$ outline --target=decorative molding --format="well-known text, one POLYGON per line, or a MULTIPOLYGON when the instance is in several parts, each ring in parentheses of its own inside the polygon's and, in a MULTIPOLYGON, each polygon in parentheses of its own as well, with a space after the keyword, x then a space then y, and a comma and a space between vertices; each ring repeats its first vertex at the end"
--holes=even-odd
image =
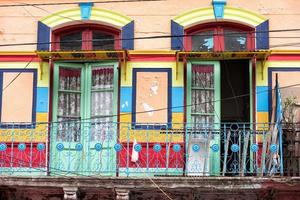
POLYGON ((224 8, 226 4, 226 0, 213 0, 212 5, 213 5, 214 13, 216 19, 222 19, 224 16, 224 8))
MULTIPOLYGON (((108 10, 93 7, 91 10, 90 20, 106 24, 112 25, 118 28, 120 28, 124 26, 132 21, 133 20, 128 17, 108 10)), ((81 10, 80 8, 73 8, 75 9, 71 9, 58 12, 48 16, 42 19, 41 22, 48 26, 52 29, 63 24, 70 22, 79 21, 80 23, 82 19, 81 10)))
POLYGON ((80 8, 81 12, 81 16, 82 20, 89 20, 91 15, 91 10, 94 4, 90 2, 81 2, 83 3, 79 3, 80 8))
MULTIPOLYGON (((214 22, 215 20, 214 10, 212 6, 210 7, 197 9, 195 10, 189 11, 177 16, 172 20, 185 28, 186 28, 190 27, 194 25, 209 22, 214 22)), ((237 8, 226 6, 224 8, 224 15, 223 20, 227 21, 231 21, 240 23, 253 27, 255 27, 268 19, 258 14, 239 8, 237 8)))

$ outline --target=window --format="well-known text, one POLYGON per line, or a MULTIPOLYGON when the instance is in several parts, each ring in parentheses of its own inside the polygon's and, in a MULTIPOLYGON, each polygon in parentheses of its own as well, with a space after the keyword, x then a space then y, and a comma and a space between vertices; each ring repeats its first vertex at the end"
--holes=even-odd
POLYGON ((101 125, 115 121, 117 94, 115 87, 118 81, 116 68, 117 64, 113 63, 100 64, 92 63, 79 64, 77 63, 56 63, 54 70, 54 89, 53 120, 59 122, 58 127, 57 140, 62 141, 71 141, 76 142, 81 141, 82 130, 84 125, 82 122, 86 122, 89 127, 91 127, 89 139, 91 141, 97 141, 101 136, 101 132, 96 130, 104 129, 101 125))
POLYGON ((254 29, 240 25, 229 23, 215 23, 217 24, 211 23, 213 24, 206 24, 190 28, 190 29, 186 30, 186 34, 191 36, 185 38, 185 45, 187 50, 192 51, 245 51, 254 49, 254 29))
POLYGON ((54 50, 74 51, 83 50, 112 50, 119 49, 120 45, 120 41, 118 40, 120 35, 120 31, 110 27, 93 25, 87 25, 73 26, 66 28, 59 29, 53 32, 53 38, 54 44, 52 48, 54 50))
POLYGON ((0 96, 0 120, 2 124, 20 123, 20 126, 14 126, 14 128, 24 128, 23 126, 34 123, 36 118, 36 109, 35 105, 36 97, 37 77, 37 73, 35 69, 28 69, 24 70, 16 69, 0 69, 0 85, 1 89, 0 96))

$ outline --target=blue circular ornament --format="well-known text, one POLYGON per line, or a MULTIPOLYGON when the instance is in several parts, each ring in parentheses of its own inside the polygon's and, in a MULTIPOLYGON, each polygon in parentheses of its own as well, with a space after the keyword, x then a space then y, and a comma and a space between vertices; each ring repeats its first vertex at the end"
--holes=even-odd
POLYGON ((195 152, 199 152, 200 150, 200 145, 199 144, 195 144, 192 146, 192 150, 195 152))
POLYGON ((58 143, 56 146, 57 150, 60 151, 64 150, 64 145, 62 143, 58 143))
POLYGON ((45 144, 41 143, 38 143, 37 146, 37 150, 39 151, 43 151, 45 148, 45 144))
POLYGON ((115 151, 119 152, 120 151, 122 150, 122 145, 120 143, 116 143, 114 146, 115 151))
POLYGON ((234 152, 238 152, 239 150, 239 146, 237 144, 233 144, 232 146, 231 144, 231 151, 234 152))
POLYGON ((160 144, 155 144, 153 147, 154 151, 156 152, 160 152, 162 148, 160 144))
POLYGON ((173 147, 173 151, 176 152, 180 152, 181 148, 180 144, 174 144, 173 147))
POLYGON ((212 151, 214 152, 218 152, 219 150, 219 145, 217 144, 213 144, 211 147, 212 151))
POLYGON ((134 146, 134 150, 138 152, 140 152, 142 149, 142 145, 140 144, 135 144, 134 146))
POLYGON ((1 143, 0 146, 0 151, 5 151, 7 149, 7 145, 5 143, 1 143))
POLYGON ((274 153, 277 151, 277 145, 275 144, 271 144, 270 146, 270 150, 273 154, 274 153))
POLYGON ((102 144, 98 143, 96 143, 94 147, 96 151, 101 151, 102 149, 102 144))
POLYGON ((259 146, 256 144, 252 144, 251 147, 251 151, 253 152, 257 152, 259 150, 259 146))
POLYGON ((83 149, 83 145, 81 143, 77 143, 75 146, 76 151, 81 151, 83 149))
POLYGON ((21 151, 23 151, 27 148, 26 147, 25 143, 20 143, 18 146, 18 150, 21 151))

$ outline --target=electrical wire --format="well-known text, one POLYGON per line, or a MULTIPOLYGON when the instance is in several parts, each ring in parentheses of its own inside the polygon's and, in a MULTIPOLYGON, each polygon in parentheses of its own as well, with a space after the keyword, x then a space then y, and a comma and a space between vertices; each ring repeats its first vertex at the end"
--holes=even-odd
MULTIPOLYGON (((138 40, 159 39, 167 38, 171 38, 190 37, 195 35, 193 34, 185 34, 181 35, 162 35, 146 36, 142 37, 124 38, 113 39, 109 38, 103 39, 97 39, 85 40, 80 39, 64 41, 59 41, 39 42, 32 42, 16 43, 4 44, 0 44, 0 47, 17 46, 37 45, 38 44, 50 44, 63 43, 84 42, 91 42, 96 41, 94 42, 99 42, 104 41, 102 42, 109 41, 119 41, 138 40)), ((259 31, 255 31, 252 33, 257 33, 278 32, 300 31, 300 29, 277 29, 279 30, 259 31)), ((204 34, 200 36, 218 36, 235 37, 234 35, 242 33, 240 32, 233 32, 231 33, 229 32, 225 34, 212 34, 214 35, 208 34, 204 34)), ((270 45, 270 47, 275 47, 283 45, 284 45, 288 46, 297 44, 296 45, 300 44, 299 42, 295 42, 297 43, 286 43, 274 45, 275 46, 270 45)), ((299 38, 297 37, 286 37, 288 38, 299 38)), ((261 37, 257 36, 253 38, 259 38, 261 37)), ((280 37, 281 38, 284 39, 285 37, 283 36, 284 37, 280 37)), ((271 38, 273 37, 268 37, 271 38)))
MULTIPOLYGON (((6 88, 7 89, 20 75, 24 72, 22 71, 21 71, 7 84, 4 88, 3 86, 2 92, 4 92, 6 88)), ((30 61, 27 63, 23 69, 23 70, 27 68, 33 60, 35 58, 32 57, 30 61)))
POLYGON ((65 5, 69 5, 83 3, 92 3, 97 4, 114 3, 122 3, 139 2, 148 2, 163 1, 167 1, 165 0, 114 0, 116 1, 110 0, 98 1, 80 2, 61 2, 43 3, 32 3, 34 4, 22 3, 20 1, 20 4, 12 4, 0 5, 0 8, 16 7, 33 6, 54 6, 65 5))

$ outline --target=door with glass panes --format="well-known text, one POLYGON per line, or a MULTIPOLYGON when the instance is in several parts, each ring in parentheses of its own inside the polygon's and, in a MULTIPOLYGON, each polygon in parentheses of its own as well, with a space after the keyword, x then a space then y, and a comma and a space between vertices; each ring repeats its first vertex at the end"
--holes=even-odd
POLYGON ((216 133, 219 127, 220 119, 220 63, 217 61, 191 61, 187 63, 187 70, 186 89, 187 93, 186 98, 187 106, 186 111, 187 113, 186 135, 186 153, 187 151, 186 166, 187 174, 192 175, 213 175, 219 171, 220 161, 219 152, 211 150, 212 145, 218 146, 220 142, 220 135, 216 133))
POLYGON ((117 89, 118 74, 117 67, 117 63, 110 63, 55 63, 53 77, 53 110, 51 132, 51 147, 50 170, 53 174, 62 173, 71 175, 92 174, 114 174, 116 167, 116 155, 113 147, 116 142, 117 136, 117 89))

